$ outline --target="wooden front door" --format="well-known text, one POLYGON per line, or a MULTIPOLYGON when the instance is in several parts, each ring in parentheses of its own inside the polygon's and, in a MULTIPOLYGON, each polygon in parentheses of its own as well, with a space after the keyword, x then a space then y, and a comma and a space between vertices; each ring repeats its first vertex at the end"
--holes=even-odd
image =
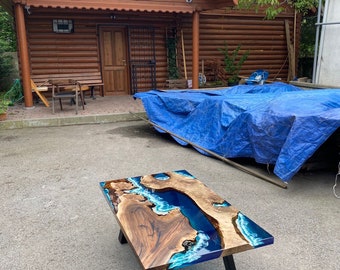
POLYGON ((102 67, 102 71, 104 86, 104 95, 130 95, 129 74, 128 61, 126 31, 125 27, 101 27, 100 30, 101 58, 102 67))

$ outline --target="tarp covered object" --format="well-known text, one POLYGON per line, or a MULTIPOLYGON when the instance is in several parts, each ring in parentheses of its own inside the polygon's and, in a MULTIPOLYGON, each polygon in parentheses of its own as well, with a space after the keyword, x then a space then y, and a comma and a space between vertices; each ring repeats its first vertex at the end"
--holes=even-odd
MULTIPOLYGON (((165 91, 153 90, 142 93, 136 93, 134 97, 142 100, 147 115, 150 121, 169 131, 189 141, 226 158, 246 157, 253 158, 259 163, 268 164, 274 164, 274 172, 281 180, 288 182, 301 167, 340 125, 340 89, 304 90, 285 83, 275 83, 263 85, 243 85, 217 90, 171 90, 165 91)), ((186 143, 174 137, 180 143, 185 145, 186 143)))

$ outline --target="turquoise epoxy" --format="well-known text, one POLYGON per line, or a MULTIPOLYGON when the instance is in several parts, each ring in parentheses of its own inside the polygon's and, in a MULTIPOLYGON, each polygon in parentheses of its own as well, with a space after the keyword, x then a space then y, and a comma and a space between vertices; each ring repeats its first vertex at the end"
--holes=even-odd
POLYGON ((151 190, 146 188, 140 183, 141 177, 131 177, 126 179, 131 182, 135 187, 136 188, 127 191, 125 192, 132 194, 136 194, 140 195, 144 197, 150 202, 155 205, 152 209, 157 214, 161 215, 165 215, 169 213, 169 211, 179 208, 172 205, 171 205, 166 201, 151 190))
POLYGON ((273 243, 273 237, 254 222, 250 219, 240 212, 239 211, 238 216, 238 217, 236 222, 239 230, 241 231, 244 236, 254 248, 260 247, 264 245, 267 245, 273 243))
POLYGON ((216 207, 229 207, 232 205, 230 204, 226 201, 222 202, 224 203, 214 203, 213 206, 216 207))

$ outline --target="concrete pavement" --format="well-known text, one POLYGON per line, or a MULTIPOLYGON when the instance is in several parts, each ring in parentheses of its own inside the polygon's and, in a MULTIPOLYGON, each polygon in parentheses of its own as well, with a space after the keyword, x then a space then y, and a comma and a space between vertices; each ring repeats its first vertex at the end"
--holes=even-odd
MULTIPOLYGON (((334 172, 321 172, 295 175, 287 189, 283 189, 233 168, 219 160, 201 155, 190 147, 181 147, 166 135, 161 135, 153 130, 149 125, 141 121, 133 121, 90 125, 0 130, 0 165, 1 169, 0 186, 0 203, 1 207, 0 226, 0 269, 65 269, 80 270, 93 269, 136 270, 141 269, 129 245, 121 245, 117 239, 119 227, 99 188, 98 182, 124 177, 182 169, 186 169, 228 201, 260 225, 275 237, 274 245, 233 255, 238 270, 324 269, 331 270, 339 269, 340 217, 340 201, 333 196, 334 172)), ((189 270, 224 269, 222 258, 185 268, 189 270)), ((255 168, 263 172, 261 168, 255 168)))

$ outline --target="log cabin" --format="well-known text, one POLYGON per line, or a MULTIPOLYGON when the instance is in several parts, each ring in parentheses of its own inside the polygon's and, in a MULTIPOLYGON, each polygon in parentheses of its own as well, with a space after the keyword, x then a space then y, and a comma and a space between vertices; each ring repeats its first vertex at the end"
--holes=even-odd
POLYGON ((0 0, 0 4, 15 18, 18 43, 18 54, 21 80, 23 87, 26 107, 33 107, 32 91, 30 82, 32 78, 38 80, 63 77, 71 78, 82 74, 103 83, 102 95, 131 95, 137 92, 165 88, 167 81, 173 77, 191 79, 193 89, 199 88, 199 73, 206 73, 208 79, 214 80, 216 75, 209 67, 209 63, 223 63, 223 54, 218 50, 227 44, 231 51, 241 44, 241 52, 249 51, 249 56, 242 69, 241 75, 248 76, 257 69, 265 69, 270 73, 269 79, 286 81, 297 54, 290 53, 297 50, 300 31, 300 20, 294 11, 288 8, 274 20, 264 20, 264 13, 237 9, 233 0, 175 0, 171 1, 155 0, 108 0, 104 1, 92 0, 59 1, 37 0, 0 0))

